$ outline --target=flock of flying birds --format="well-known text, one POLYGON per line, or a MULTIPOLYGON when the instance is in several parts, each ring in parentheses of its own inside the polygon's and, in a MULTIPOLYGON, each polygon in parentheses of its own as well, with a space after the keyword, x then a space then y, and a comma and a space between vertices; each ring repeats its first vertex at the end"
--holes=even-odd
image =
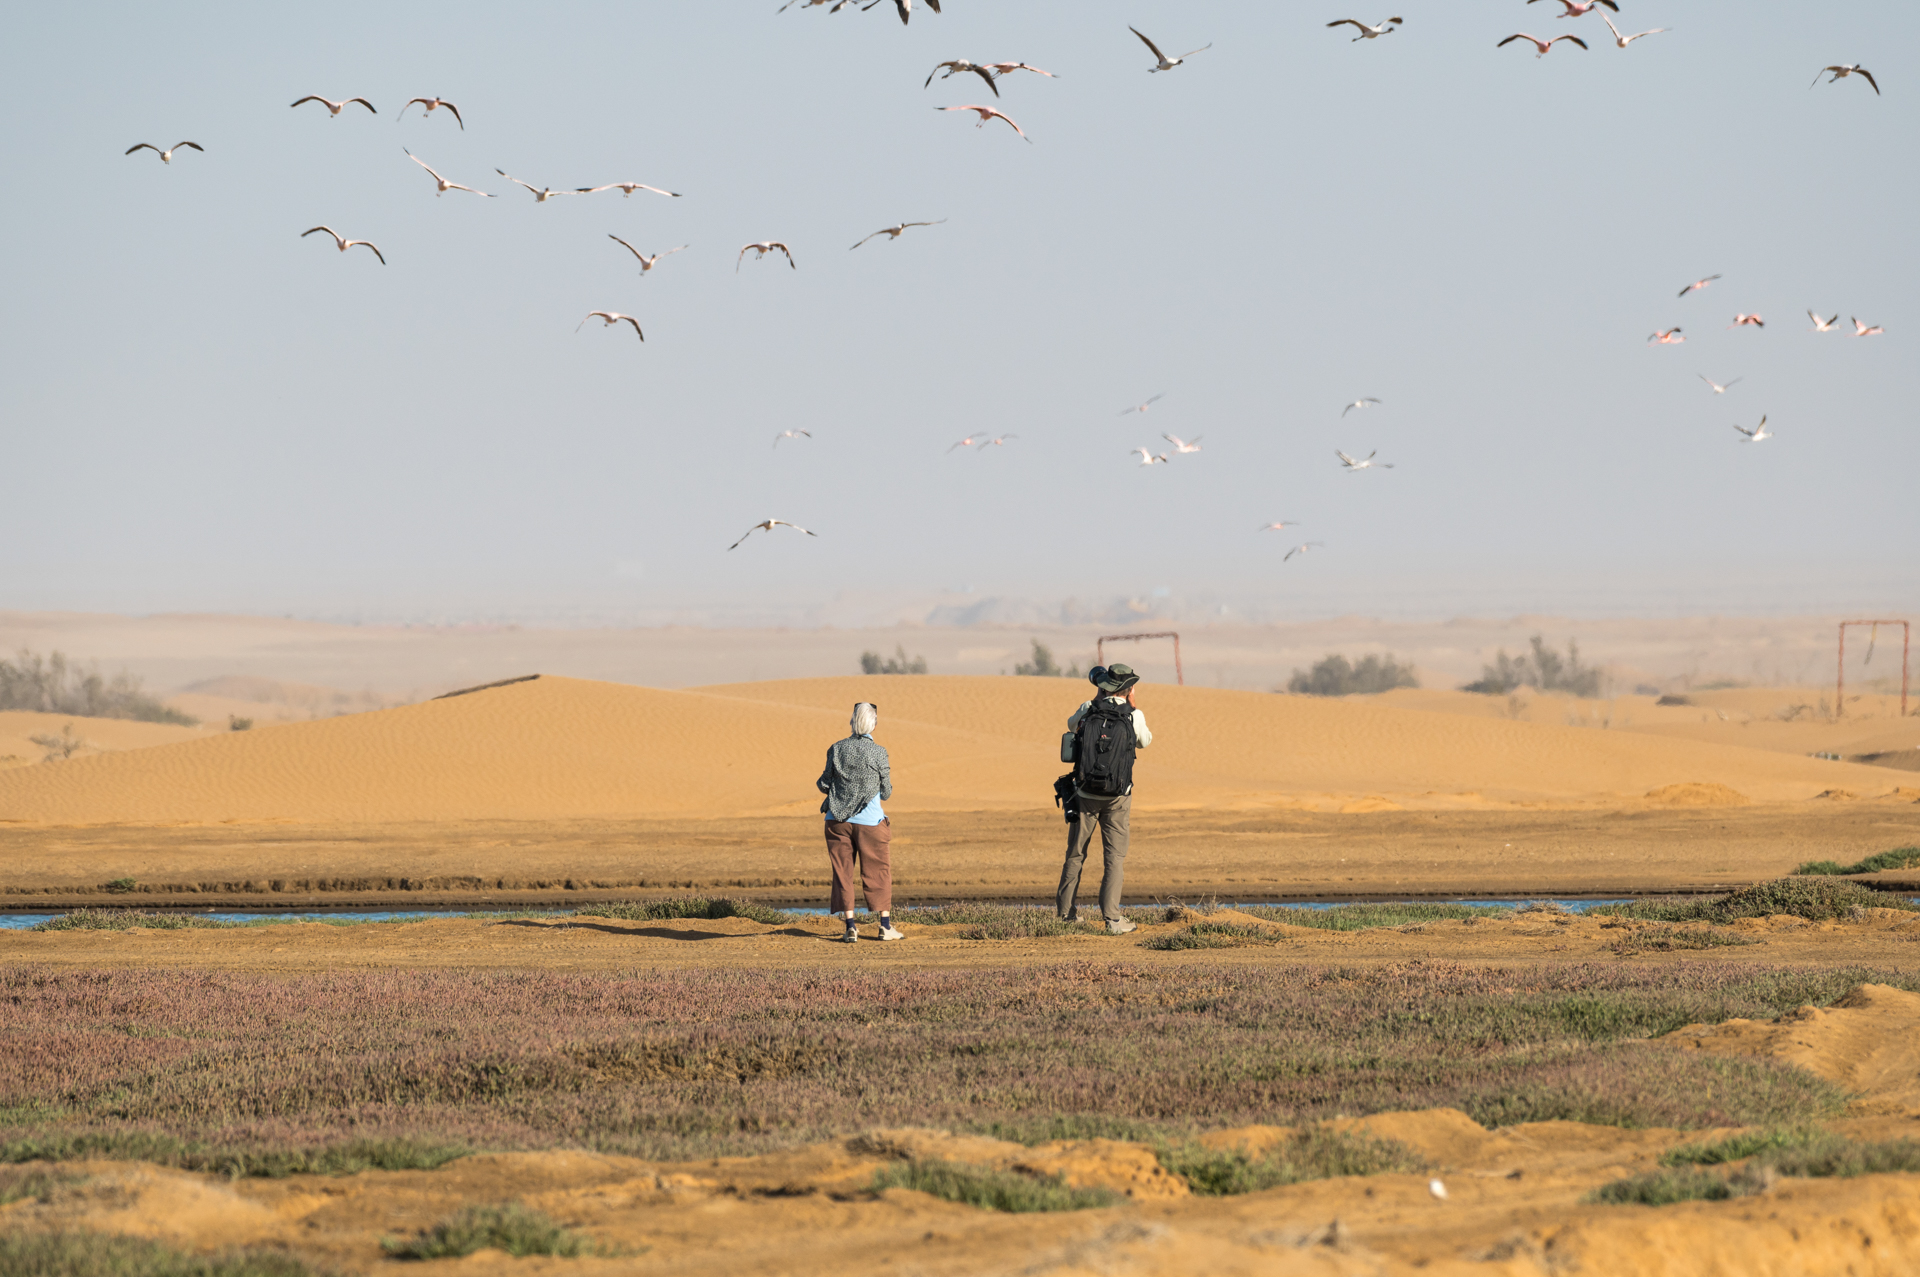
MULTIPOLYGON (((999 100, 999 80, 1020 71, 1055 80, 1057 75, 1020 60, 978 64, 965 58, 938 62, 923 83, 975 75, 999 100)), ((528 191, 539 204, 561 196, 584 196, 617 189, 627 198, 638 190, 678 199, 681 193, 631 180, 575 189, 536 186, 496 168, 496 173, 528 191)), ((1170 464, 1171 457, 1201 452, 1200 435, 1188 440, 1165 432, 1169 450, 1156 452, 1148 445, 1132 449, 1142 467, 1170 464)), ((1354 27, 1352 42, 1370 41, 1396 32, 1405 22, 1399 15, 1371 24, 1347 17, 1327 23, 1327 28, 1354 27)), ((1170 58, 1149 36, 1129 26, 1155 60, 1148 73, 1170 72, 1211 47, 1211 43, 1170 58)), ((1018 123, 992 105, 965 104, 934 108, 941 112, 976 112, 978 129, 997 118, 1028 143, 1032 142, 1018 123)), ((380 112, 367 97, 356 96, 337 101, 311 93, 289 104, 294 108, 316 102, 336 120, 348 106, 359 105, 376 117, 380 112)), ((1543 58, 1556 43, 1568 42, 1586 51, 1588 44, 1576 35, 1560 34, 1546 39, 1519 31, 1496 42, 1496 48, 1524 40, 1543 58)), ((386 260, 379 246, 368 240, 348 238, 323 224, 301 232, 300 238, 325 233, 342 255, 354 247, 366 247, 384 267, 386 260)), ((403 147, 403 153, 433 179, 436 197, 455 190, 493 199, 495 195, 447 178, 403 147)), ((736 255, 736 274, 750 251, 757 262, 776 252, 798 270, 790 247, 777 239, 744 244, 736 255)), ((396 123, 415 105, 423 106, 422 119, 443 108, 464 133, 464 120, 456 104, 437 96, 410 98, 396 116, 396 123)), ((1880 96, 1875 76, 1860 64, 1834 64, 1817 71, 1812 88, 1826 75, 1829 85, 1858 74, 1880 96)), ((1560 19, 1583 17, 1599 8, 1619 14, 1617 0, 1546 0, 1561 5, 1560 19)), ((827 7, 830 14, 852 6, 868 12, 883 0, 788 0, 777 9, 827 7)), ((907 229, 943 225, 944 218, 932 221, 903 221, 873 232, 851 245, 850 252, 881 236, 895 243, 907 229)), ((1377 449, 1358 459, 1337 448, 1334 452, 1345 473, 1393 468, 1393 463, 1376 460, 1377 449)), ((589 311, 576 328, 597 317, 607 329, 625 322, 644 344, 644 333, 636 316, 610 310, 589 311)), ((638 260, 643 279, 661 259, 689 248, 684 245, 648 256, 617 235, 608 236, 638 260)), ((813 538, 819 534, 786 520, 771 517, 753 525, 726 549, 735 550, 755 532, 787 527, 813 538)), ((150 149, 167 165, 182 148, 205 154, 200 143, 183 140, 166 149, 144 142, 128 147, 124 155, 150 149)), ((1004 446, 1015 434, 968 435, 946 451, 1004 446)), ((1663 27, 1624 35, 1604 13, 1600 16, 1622 51, 1635 41, 1671 30, 1663 27)), ((1750 443, 1773 439, 1764 414, 1756 427, 1733 426, 1750 443)), ((1687 341, 1679 325, 1651 334, 1649 344, 1672 345, 1687 341)), ((1741 312, 1727 328, 1765 328, 1761 315, 1741 312)), ((1839 314, 1824 320, 1810 309, 1813 331, 1824 333, 1837 327, 1839 314)), ((1680 298, 1704 289, 1723 276, 1714 273, 1681 289, 1680 298)), ((1286 550, 1283 563, 1325 544, 1308 540, 1286 550)), ((909 24, 915 0, 891 0, 902 23, 909 24)), ((1382 402, 1365 395, 1343 406, 1341 416, 1382 402)), ((813 438, 805 429, 788 429, 774 437, 775 449, 785 439, 813 438)), ((1156 394, 1118 414, 1146 413, 1164 394, 1156 394)), ((1880 335, 1884 330, 1852 318, 1856 337, 1880 335)), ((1700 374, 1714 395, 1722 395, 1742 377, 1720 384, 1700 374)), ((1299 526, 1294 520, 1280 520, 1263 525, 1258 532, 1279 531, 1299 526)), ((941 13, 941 0, 923 0, 932 13, 941 13)))

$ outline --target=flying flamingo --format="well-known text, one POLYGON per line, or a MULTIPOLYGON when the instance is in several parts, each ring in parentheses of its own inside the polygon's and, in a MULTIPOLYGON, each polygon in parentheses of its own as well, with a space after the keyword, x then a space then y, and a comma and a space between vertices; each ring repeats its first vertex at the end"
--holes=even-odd
POLYGON ((1059 78, 1055 73, 1049 72, 1022 62, 1003 62, 988 65, 987 69, 997 77, 1004 76, 1018 70, 1022 70, 1041 75, 1048 78, 1059 78))
POLYGON ((1860 337, 1884 334, 1883 326, 1870 326, 1863 324, 1856 318, 1849 316, 1855 327, 1855 336, 1860 337))
POLYGON ((610 327, 619 322, 626 322, 630 324, 643 343, 644 335, 636 318, 630 315, 607 311, 595 311, 589 313, 576 328, 577 333, 587 320, 596 317, 603 318, 603 327, 610 327))
POLYGON ((1714 281, 1723 277, 1719 274, 1714 274, 1693 282, 1681 290, 1677 297, 1683 298, 1691 292, 1705 289, 1714 281))
POLYGON ((650 257, 642 254, 630 244, 616 235, 609 234, 609 238, 625 247, 640 261, 643 278, 654 266, 660 258, 684 250, 689 245, 683 245, 674 249, 655 254, 650 257))
POLYGON ((1766 429, 1767 418, 1764 414, 1758 427, 1750 430, 1735 423, 1733 427, 1745 437, 1747 442, 1757 443, 1773 437, 1773 434, 1766 429))
POLYGON ((1291 526, 1299 526, 1298 521, 1287 521, 1283 520, 1270 523, 1256 530, 1260 532, 1282 530, 1291 526))
POLYGON ((1697 374, 1712 390, 1715 395, 1723 394, 1735 383, 1744 378, 1737 377, 1724 384, 1716 383, 1702 374, 1697 374))
POLYGON ((1336 448, 1336 453, 1347 472, 1356 472, 1369 468, 1394 468, 1393 463, 1379 463, 1372 460, 1378 451, 1370 452, 1366 458, 1354 459, 1336 448))
POLYGON ((1810 310, 1806 312, 1813 323, 1813 331, 1820 332, 1830 331, 1837 325, 1838 317, 1837 313, 1831 319, 1823 320, 1814 311, 1810 310))
POLYGON ((679 198, 682 194, 636 182, 621 182, 589 188, 576 188, 574 193, 589 194, 611 189, 622 189, 624 198, 629 197, 634 191, 642 189, 669 197, 679 198))
POLYGON ((1371 404, 1378 404, 1382 402, 1376 398, 1368 397, 1363 397, 1344 406, 1342 414, 1343 418, 1350 411, 1357 408, 1363 409, 1371 404))
POLYGON ((1149 69, 1150 73, 1168 71, 1181 64, 1188 58, 1200 52, 1211 48, 1211 44, 1170 59, 1162 52, 1154 42, 1136 29, 1129 26, 1130 30, 1144 43, 1157 59, 1157 65, 1149 69))
POLYGON ((740 539, 728 547, 729 552, 748 538, 753 531, 764 530, 770 533, 776 526, 788 526, 811 537, 818 535, 789 521, 770 518, 752 526, 744 533, 740 539))
POLYGON ((969 448, 986 441, 986 435, 970 435, 951 446, 947 452, 963 448, 969 448))
POLYGON ((768 253, 776 250, 784 254, 789 262, 790 267, 797 270, 790 251, 784 243, 776 241, 766 241, 746 244, 742 248, 736 260, 736 274, 738 272, 745 253, 750 250, 756 251, 756 261, 760 260, 768 253))
POLYGON ((929 87, 934 76, 943 70, 947 73, 941 76, 943 81, 957 74, 973 73, 979 76, 985 81, 996 97, 1000 96, 995 81, 994 73, 986 66, 975 64, 965 58, 938 63, 923 85, 923 89, 929 87))
POLYGON ((395 118, 397 123, 404 115, 407 108, 416 103, 423 105, 425 115, 429 118, 434 110, 443 107, 449 111, 460 125, 461 130, 464 131, 464 121, 455 105, 437 96, 431 99, 420 97, 409 100, 395 118))
POLYGON ((1291 548, 1283 557, 1283 563, 1289 560, 1297 554, 1303 554, 1316 547, 1323 548, 1325 543, 1315 542, 1306 542, 1291 548))
POLYGON ((1175 455, 1180 455, 1198 452, 1202 450, 1199 441, 1202 436, 1196 436, 1191 442, 1169 434, 1163 434, 1162 438, 1173 444, 1175 455))
POLYGON ((302 233, 300 237, 303 238, 314 233, 325 232, 335 240, 340 252, 344 253, 349 248, 355 246, 364 246, 373 251, 384 267, 385 263, 383 256, 377 246, 368 241, 344 239, 336 232, 325 226, 317 226, 302 233))
POLYGON ((1733 323, 1728 326, 1729 329, 1746 326, 1764 327, 1764 321, 1758 314, 1738 313, 1734 318, 1733 323))
MULTIPOLYGON (((897 12, 903 24, 909 23, 913 0, 894 0, 897 12)), ((940 5, 940 0, 925 0, 929 8, 936 14, 941 12, 940 5)), ((871 9, 877 6, 882 0, 874 0, 863 7, 863 12, 871 9)))
POLYGON ((1017 438, 1018 436, 1014 434, 1004 434, 987 440, 980 445, 981 449, 992 446, 1003 446, 1008 439, 1017 438))
POLYGON ((562 195, 582 192, 577 189, 557 189, 549 187, 541 187, 537 188, 530 184, 506 174, 503 170, 495 169, 500 175, 508 177, 510 182, 520 185, 531 193, 537 202, 545 202, 552 198, 562 195))
POLYGON ((1008 123, 1021 138, 1031 143, 1031 139, 1026 136, 1020 126, 1008 116, 994 108, 986 106, 969 104, 969 105, 934 108, 939 111, 976 111, 980 116, 980 120, 976 127, 981 129, 991 118, 999 118, 1008 123))
POLYGON ((1143 413, 1149 410, 1151 405, 1164 396, 1164 391, 1151 397, 1145 401, 1122 411, 1119 415, 1125 415, 1135 412, 1143 413))
POLYGON ((1685 342, 1685 337, 1681 335, 1681 328, 1677 326, 1667 330, 1657 331, 1648 338, 1648 342, 1652 344, 1679 344, 1685 342))
POLYGON ((141 149, 147 149, 152 150, 166 163, 170 164, 173 153, 182 147, 186 147, 204 153, 204 148, 198 144, 190 141, 177 142, 171 149, 163 150, 151 144, 144 143, 136 144, 125 151, 123 155, 130 155, 141 149))
MULTIPOLYGON (((1597 6, 1603 6, 1615 12, 1619 12, 1618 5, 1612 0, 1558 0, 1565 8, 1565 12, 1555 16, 1562 18, 1582 16, 1591 11, 1597 6)), ((1529 5, 1536 0, 1525 0, 1529 5)))
POLYGON ((1535 57, 1543 57, 1553 44, 1563 41, 1570 41, 1585 50, 1589 48, 1584 41, 1573 35, 1563 35, 1546 40, 1524 33, 1516 33, 1497 43, 1495 48, 1502 47, 1516 40, 1526 40, 1535 45, 1538 51, 1535 57))
POLYGON ((1145 447, 1139 447, 1132 450, 1133 453, 1137 453, 1142 458, 1140 466, 1149 466, 1168 463, 1168 458, 1165 453, 1155 454, 1145 447))
POLYGON ((1857 64, 1827 66, 1819 72, 1810 88, 1819 83, 1818 75, 1829 72, 1834 73, 1828 83, 1834 83, 1853 74, 1858 74, 1874 88, 1876 95, 1880 94, 1875 79, 1869 71, 1857 64))
POLYGON ((831 3, 833 7, 829 11, 829 13, 836 13, 842 8, 854 2, 854 0, 788 0, 776 12, 781 14, 798 2, 804 8, 831 3))
POLYGON ((372 103, 363 97, 354 97, 338 102, 332 101, 321 96, 310 94, 295 101, 290 106, 295 108, 306 102, 319 102, 328 108, 331 117, 337 117, 346 105, 358 102, 372 113, 379 114, 372 103))
POLYGON ((1652 29, 1631 35, 1622 35, 1607 16, 1603 14, 1603 20, 1613 34, 1617 47, 1625 50, 1631 42, 1649 35, 1666 32, 1671 29, 1663 28, 1652 29))
POLYGON ((773 447, 777 449, 778 444, 782 439, 803 437, 812 438, 810 432, 800 429, 789 429, 776 436, 774 442, 773 447))
POLYGON ((894 226, 883 228, 869 235, 851 247, 849 251, 856 249, 870 240, 884 234, 890 236, 891 240, 897 240, 906 228, 943 224, 947 219, 944 218, 934 222, 903 222, 894 226))
POLYGON ((478 191, 474 188, 447 180, 436 171, 403 148, 403 153, 424 169, 434 178, 437 187, 436 196, 442 195, 450 189, 462 190, 492 198, 490 194, 478 191))
POLYGON ((1360 34, 1353 38, 1353 42, 1377 38, 1385 34, 1391 34, 1396 26, 1401 25, 1403 21, 1400 17, 1391 17, 1374 27, 1353 19, 1342 19, 1325 24, 1329 28, 1345 25, 1352 25, 1360 34))

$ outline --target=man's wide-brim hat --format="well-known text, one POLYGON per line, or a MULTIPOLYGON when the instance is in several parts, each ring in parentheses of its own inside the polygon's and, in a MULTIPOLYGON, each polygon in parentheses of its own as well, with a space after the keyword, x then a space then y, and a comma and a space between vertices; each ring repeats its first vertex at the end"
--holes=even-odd
POLYGON ((1099 681, 1097 685, 1100 691, 1111 694, 1117 694, 1125 691, 1133 686, 1139 681, 1139 677, 1128 665, 1116 664, 1107 667, 1104 678, 1099 681))

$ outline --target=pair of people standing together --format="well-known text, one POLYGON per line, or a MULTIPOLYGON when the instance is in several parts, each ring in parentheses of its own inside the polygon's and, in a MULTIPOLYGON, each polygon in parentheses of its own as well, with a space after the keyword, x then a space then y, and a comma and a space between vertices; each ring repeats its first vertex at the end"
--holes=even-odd
MULTIPOLYGON (((1099 899, 1102 920, 1110 934, 1126 934, 1136 927, 1120 913, 1124 868, 1130 834, 1131 772, 1135 751, 1150 746, 1153 736, 1133 698, 1139 676, 1126 664, 1094 669, 1088 674, 1097 694, 1068 717, 1070 746, 1063 742, 1063 760, 1075 762, 1070 784, 1065 776, 1056 791, 1067 813, 1068 845, 1056 897, 1057 916, 1067 921, 1081 921, 1076 898, 1094 829, 1101 832, 1104 863, 1099 899)), ((826 796, 821 805, 832 876, 830 912, 845 921, 844 942, 857 942, 856 887, 865 891, 868 910, 879 914, 878 938, 885 941, 905 938, 891 920, 890 823, 881 804, 892 797, 889 757, 871 736, 878 722, 877 705, 857 703, 850 721, 851 735, 830 747, 817 787, 826 796)))

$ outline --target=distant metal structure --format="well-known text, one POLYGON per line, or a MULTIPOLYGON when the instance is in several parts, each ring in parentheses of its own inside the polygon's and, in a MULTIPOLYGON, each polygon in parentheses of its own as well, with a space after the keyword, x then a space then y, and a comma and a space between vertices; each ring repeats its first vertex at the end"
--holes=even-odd
MULTIPOLYGON (((1844 715, 1844 665, 1847 627, 1852 626, 1869 626, 1876 630, 1880 626, 1899 626, 1903 631, 1903 642, 1900 717, 1907 717, 1909 677, 1910 625, 1906 620, 1847 620, 1839 623, 1835 712, 1836 719, 1844 715)), ((1868 651, 1870 660, 1872 648, 1871 631, 1868 651)))
POLYGON ((1135 641, 1166 638, 1173 639, 1177 684, 1184 686, 1184 678, 1179 633, 1172 631, 1161 632, 1121 634, 1102 636, 1097 640, 1096 653, 1097 664, 1105 665, 1104 644, 1109 641, 1135 641))

